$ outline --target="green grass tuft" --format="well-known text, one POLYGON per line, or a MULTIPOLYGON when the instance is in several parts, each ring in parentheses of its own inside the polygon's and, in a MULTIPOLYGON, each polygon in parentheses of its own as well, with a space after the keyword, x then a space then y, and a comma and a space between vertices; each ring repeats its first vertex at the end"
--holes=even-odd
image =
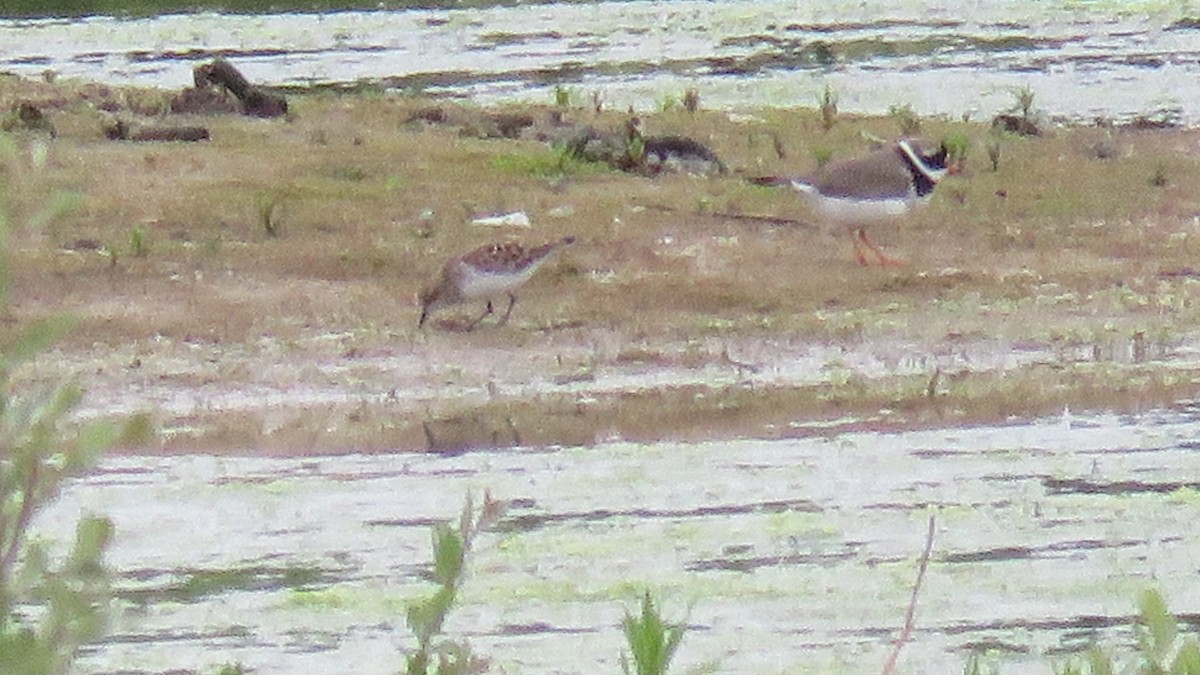
POLYGON ((581 160, 562 149, 539 150, 533 151, 504 153, 493 156, 489 161, 491 168, 498 172, 518 176, 525 176, 543 179, 556 179, 568 176, 607 172, 605 165, 581 160))
POLYGON ((672 623, 665 622, 655 605, 650 592, 646 591, 642 597, 640 617, 626 610, 622 624, 628 647, 634 663, 634 670, 630 670, 629 657, 623 653, 621 661, 623 672, 627 675, 665 675, 687 629, 686 622, 672 623))
POLYGON ((432 580, 438 585, 433 594, 409 606, 407 614, 407 624, 417 638, 417 648, 406 655, 405 675, 463 675, 486 672, 487 661, 473 654, 470 648, 465 642, 439 638, 445 621, 456 601, 459 589, 464 580, 466 557, 478 532, 495 524, 503 514, 503 505, 485 493, 484 502, 477 512, 469 495, 465 503, 457 527, 448 523, 438 523, 432 530, 433 563, 432 580))
POLYGON ((837 122, 838 112, 838 96, 835 90, 831 86, 827 84, 824 88, 818 102, 821 120, 821 126, 826 132, 830 131, 837 122))
POLYGON ((895 104, 888 108, 888 116, 892 118, 897 125, 902 136, 914 136, 920 133, 921 129, 921 118, 910 104, 905 104, 901 105, 895 104))

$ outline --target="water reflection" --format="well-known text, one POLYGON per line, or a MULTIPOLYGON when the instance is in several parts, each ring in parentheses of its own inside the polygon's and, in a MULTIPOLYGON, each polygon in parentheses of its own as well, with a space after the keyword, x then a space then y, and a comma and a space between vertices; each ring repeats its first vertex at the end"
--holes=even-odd
POLYGON ((1195 502, 1200 414, 1192 406, 1131 416, 1065 417, 1005 426, 890 434, 848 433, 808 439, 479 451, 465 454, 314 457, 302 460, 206 457, 110 458, 99 472, 74 484, 40 522, 44 534, 66 539, 75 514, 85 511, 112 515, 119 534, 112 557, 121 609, 110 640, 89 649, 80 663, 83 672, 168 671, 238 660, 258 672, 340 671, 352 662, 359 673, 394 672, 409 637, 404 626, 405 602, 428 591, 430 523, 456 516, 465 493, 487 490, 509 502, 508 514, 496 530, 482 537, 449 632, 465 637, 501 671, 574 672, 582 663, 615 670, 621 647, 619 617, 644 586, 657 590, 671 609, 690 605, 693 629, 679 655, 682 669, 715 662, 717 672, 792 672, 801 663, 817 668, 881 663, 902 620, 929 513, 938 513, 938 532, 914 635, 902 658, 914 672, 958 672, 969 650, 989 646, 1006 650, 1005 667, 1052 673, 1047 655, 1099 638, 1128 646, 1136 593, 1149 584, 1160 586, 1178 613, 1194 612, 1195 502))

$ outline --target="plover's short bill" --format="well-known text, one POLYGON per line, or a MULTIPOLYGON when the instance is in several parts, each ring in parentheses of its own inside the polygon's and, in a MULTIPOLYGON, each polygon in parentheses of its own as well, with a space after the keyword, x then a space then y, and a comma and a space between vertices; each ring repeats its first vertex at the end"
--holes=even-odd
POLYGON ((492 297, 505 292, 509 298, 509 304, 498 325, 503 325, 508 320, 516 300, 514 291, 530 279, 541 265, 561 248, 574 242, 576 237, 568 236, 558 241, 528 249, 516 243, 488 244, 446 262, 436 283, 422 290, 418 297, 422 309, 418 326, 423 327, 430 314, 437 309, 472 300, 486 299, 485 311, 465 327, 470 331, 485 317, 493 313, 492 297))
POLYGON ((823 218, 843 225, 850 229, 856 258, 861 265, 871 264, 863 249, 871 250, 880 265, 898 264, 897 260, 886 255, 867 238, 865 227, 897 219, 928 200, 938 182, 946 174, 948 151, 944 143, 933 149, 926 143, 913 139, 905 139, 861 157, 834 162, 814 177, 790 179, 790 183, 823 218))

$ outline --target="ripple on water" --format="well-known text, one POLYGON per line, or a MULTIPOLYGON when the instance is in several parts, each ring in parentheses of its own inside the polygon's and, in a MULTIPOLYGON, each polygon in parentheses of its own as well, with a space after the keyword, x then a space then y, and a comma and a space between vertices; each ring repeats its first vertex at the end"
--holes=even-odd
POLYGON ((101 82, 179 88, 191 82, 190 67, 216 53, 229 57, 254 81, 302 88, 370 82, 401 89, 419 88, 490 100, 550 101, 554 86, 599 89, 614 108, 657 109, 664 96, 692 86, 702 91, 706 105, 719 108, 813 104, 827 83, 840 91, 844 110, 880 114, 903 102, 922 114, 990 114, 1012 105, 1012 88, 1029 86, 1044 111, 1079 120, 1167 115, 1176 122, 1193 123, 1200 112, 1200 90, 1180 84, 1194 80, 1200 67, 1194 22, 1181 8, 1148 7, 1143 12, 1122 3, 1081 14, 1066 6, 1016 2, 979 3, 879 1, 831 9, 819 3, 804 7, 780 0, 753 3, 676 0, 667 11, 657 2, 563 3, 460 11, 424 10, 239 16, 207 13, 134 19, 0 20, 0 41, 6 45, 0 68, 35 77, 45 70, 101 82))
POLYGON ((659 593, 669 616, 688 614, 691 631, 680 652, 680 668, 715 662, 717 672, 792 672, 801 665, 822 669, 882 662, 904 614, 929 514, 937 514, 937 531, 912 642, 903 651, 906 668, 955 673, 970 649, 1001 648, 1006 662, 1051 673, 1048 655, 1099 638, 1128 646, 1137 591, 1160 585, 1177 613, 1195 613, 1195 486, 1179 477, 1200 475, 1197 410, 1182 407, 1140 415, 1060 418, 994 427, 942 429, 898 434, 836 433, 825 438, 700 443, 616 444, 532 452, 514 448, 457 455, 354 455, 303 459, 112 457, 96 475, 75 482, 38 522, 45 535, 69 538, 71 516, 84 511, 110 514, 119 533, 111 558, 122 608, 111 638, 83 654, 80 666, 90 671, 202 668, 215 652, 263 672, 304 672, 356 662, 363 672, 394 672, 409 638, 404 627, 405 602, 429 591, 429 523, 455 517, 468 490, 513 501, 499 528, 480 538, 459 608, 446 627, 503 668, 552 673, 566 664, 618 664, 621 614, 645 587, 659 593))

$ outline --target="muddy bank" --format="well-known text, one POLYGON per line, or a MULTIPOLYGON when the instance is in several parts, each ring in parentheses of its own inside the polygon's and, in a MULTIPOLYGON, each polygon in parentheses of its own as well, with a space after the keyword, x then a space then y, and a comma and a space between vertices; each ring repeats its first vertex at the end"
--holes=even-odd
POLYGON ((1180 345, 1164 349, 1160 358, 1136 362, 1126 355, 1094 355, 1094 346, 1013 345, 989 340, 947 347, 886 338, 850 344, 824 344, 773 338, 712 339, 705 342, 643 341, 606 354, 596 340, 623 341, 609 332, 577 329, 522 340, 533 344, 505 346, 445 344, 442 337, 405 347, 383 347, 358 353, 323 350, 303 354, 188 347, 116 350, 100 358, 62 353, 55 355, 61 373, 89 369, 88 416, 149 409, 158 418, 163 439, 151 452, 225 452, 281 455, 410 451, 450 454, 495 447, 587 446, 617 440, 650 442, 745 438, 772 439, 833 436, 855 430, 902 431, 924 428, 984 424, 1005 426, 1018 419, 1093 409, 1140 411, 1194 395, 1195 362, 1180 345))
MULTIPOLYGON (((806 171, 820 147, 837 156, 863 152, 863 134, 896 135, 896 119, 844 117, 826 132, 816 111, 670 112, 647 118, 653 129, 703 139, 731 166, 730 176, 637 175, 566 159, 542 139, 486 134, 494 110, 458 105, 451 125, 414 120, 427 98, 317 96, 289 99, 290 119, 206 118, 208 142, 133 145, 106 140, 90 88, 22 82, 16 96, 59 95, 48 115, 56 134, 30 128, 4 138, 5 205, 12 224, 12 304, 0 333, 47 316, 74 315, 75 330, 15 378, 18 388, 73 377, 89 392, 79 413, 86 418, 151 410, 160 432, 155 444, 111 454, 96 473, 73 483, 38 525, 47 538, 67 540, 77 513, 104 513, 115 519, 118 613, 109 639, 81 654, 84 672, 166 672, 241 663, 259 672, 336 672, 350 663, 392 673, 409 638, 402 625, 407 602, 427 591, 429 525, 457 513, 463 493, 488 489, 511 508, 480 549, 450 630, 509 672, 578 672, 581 663, 617 670, 620 613, 648 587, 661 595, 672 618, 692 610, 679 665, 718 672, 872 671, 884 658, 903 616, 929 514, 940 523, 916 632, 901 665, 929 672, 958 672, 970 652, 988 650, 1004 666, 1056 673, 1053 659, 1094 639, 1129 648, 1133 597, 1159 583, 1177 612, 1193 616, 1195 451, 1198 322, 1196 132, 1057 127, 1038 139, 995 136, 988 125, 923 119, 923 134, 968 138, 967 170, 940 187, 928 209, 876 238, 908 263, 892 269, 856 265, 844 232, 812 219, 787 192, 750 185, 744 175, 806 171), (554 241, 568 235, 578 241, 523 289, 509 325, 457 330, 480 306, 448 311, 420 329, 415 294, 449 257, 491 240, 554 241)), ((623 112, 537 108, 500 111, 621 129, 623 112)), ((114 98, 154 103, 167 93, 132 90, 114 98)))
POLYGON ((632 174, 564 155, 544 125, 587 125, 609 133, 625 128, 626 113, 582 107, 485 108, 439 102, 439 121, 420 116, 433 104, 421 97, 315 95, 290 99, 289 118, 202 117, 211 139, 194 143, 109 142, 102 131, 121 106, 169 101, 173 91, 109 89, 8 78, 2 100, 38 104, 56 133, 17 129, 6 140, 7 209, 14 224, 11 329, 22 322, 66 313, 79 321, 62 344, 22 375, 28 381, 76 377, 88 391, 84 416, 150 409, 163 432, 152 452, 304 453, 405 450, 453 452, 476 447, 574 445, 621 439, 787 438, 821 428, 902 428, 991 423, 1070 410, 1139 410, 1195 396, 1199 282, 1193 265, 1200 248, 1196 139, 1194 131, 1059 127, 1039 138, 998 135, 986 124, 917 118, 925 135, 966 139, 965 171, 941 185, 928 209, 871 236, 908 263, 894 268, 864 268, 854 263, 844 231, 813 219, 788 190, 751 185, 746 176, 804 173, 816 148, 838 156, 864 152, 863 135, 895 136, 897 119, 843 116, 828 132, 814 109, 750 113, 674 110, 644 118, 647 129, 699 139, 731 167, 728 175, 632 174), (522 289, 510 324, 463 333, 454 328, 480 306, 449 310, 419 329, 415 292, 437 275, 444 260, 486 242, 515 240, 536 244, 568 236, 579 240, 522 289), (531 121, 516 137, 488 132, 500 117, 531 121), (99 94, 116 112, 96 109, 99 94))

